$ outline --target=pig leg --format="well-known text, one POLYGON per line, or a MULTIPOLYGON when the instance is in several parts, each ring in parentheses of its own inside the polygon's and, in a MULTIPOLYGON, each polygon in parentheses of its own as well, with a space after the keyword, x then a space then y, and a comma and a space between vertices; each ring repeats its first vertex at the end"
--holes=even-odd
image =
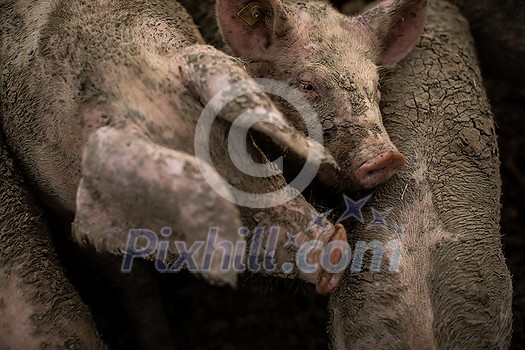
MULTIPOLYGON (((248 156, 240 157, 241 166, 248 166, 250 161, 260 165, 257 169, 259 173, 249 175, 238 168, 239 164, 232 163, 231 156, 240 151, 237 146, 229 144, 229 133, 237 130, 250 128, 268 136, 278 145, 284 146, 304 159, 310 151, 313 155, 313 161, 318 163, 322 162, 336 166, 331 156, 315 142, 308 139, 287 125, 266 95, 259 93, 245 93, 241 98, 233 99, 226 108, 220 109, 231 96, 228 87, 242 80, 249 87, 254 83, 237 61, 210 47, 195 46, 184 50, 182 54, 187 64, 181 68, 181 78, 184 83, 203 105, 211 106, 220 118, 216 120, 210 132, 209 140, 204 140, 210 145, 210 161, 224 178, 226 184, 235 186, 231 193, 233 201, 238 204, 244 222, 250 229, 265 227, 257 238, 261 243, 261 249, 266 253, 258 254, 257 259, 264 259, 264 255, 271 254, 279 266, 277 270, 263 272, 289 277, 298 277, 316 284, 318 292, 329 292, 338 282, 342 272, 330 272, 319 267, 320 251, 327 243, 335 241, 346 241, 346 233, 342 226, 334 226, 329 223, 322 228, 312 224, 319 215, 313 208, 297 191, 289 187, 281 174, 271 175, 269 162, 253 142, 248 142, 241 147, 246 147, 248 156), (297 259, 298 248, 311 241, 319 241, 319 249, 313 249, 307 257, 317 268, 310 271, 304 271, 292 262, 297 259), (296 195, 284 204, 265 205, 257 194, 277 192, 287 188, 296 195), (239 111, 262 116, 263 120, 252 125, 238 123, 239 111), (272 228, 279 227, 279 233, 275 238, 275 247, 271 247, 272 228), (296 246, 286 246, 287 239, 290 235, 297 236, 296 246), (225 154, 225 145, 232 146, 228 158, 225 154), (257 199, 251 201, 248 197, 257 199)), ((249 249, 256 233, 249 236, 248 257, 254 252, 249 249)), ((336 252, 329 257, 334 262, 339 262, 340 256, 336 252)), ((234 139, 246 139, 245 135, 237 135, 234 139)), ((200 135, 198 131, 194 138, 200 140, 200 135)))
MULTIPOLYGON (((263 120, 249 127, 267 135, 279 145, 284 146, 304 158, 308 152, 312 153, 314 160, 329 163, 331 158, 320 146, 288 127, 281 115, 273 106, 270 99, 260 92, 245 93, 240 99, 235 99, 222 111, 220 107, 220 99, 230 97, 221 95, 216 98, 216 94, 224 90, 228 93, 227 86, 242 81, 247 84, 254 84, 238 61, 210 47, 197 45, 183 50, 181 54, 183 63, 178 58, 166 74, 176 77, 178 84, 189 89, 190 103, 176 110, 170 110, 169 119, 164 117, 166 128, 171 128, 169 120, 184 120, 187 125, 195 125, 200 112, 197 104, 211 106, 213 112, 217 112, 218 117, 214 124, 215 128, 202 138, 198 135, 200 128, 197 124, 196 144, 207 142, 211 149, 211 158, 208 162, 215 165, 217 172, 224 177, 224 185, 235 184, 244 192, 258 191, 265 192, 287 186, 282 176, 274 177, 280 181, 255 178, 237 170, 235 164, 225 156, 225 146, 229 144, 228 134, 232 120, 237 124, 236 111, 248 112, 261 116, 263 120)), ((140 125, 152 142, 170 149, 183 150, 188 153, 195 152, 192 138, 186 138, 186 142, 179 142, 180 131, 172 129, 175 137, 169 132, 158 133, 159 128, 164 131, 164 127, 145 123, 140 125)), ((313 208, 301 197, 302 209, 300 219, 286 225, 291 229, 290 234, 306 233, 311 223, 313 208)), ((230 196, 229 191, 225 186, 219 185, 219 191, 226 194, 227 200, 248 208, 242 209, 244 222, 250 229, 254 228, 254 222, 249 220, 254 214, 253 206, 242 204, 242 194, 230 196)), ((336 230, 331 226, 326 231, 326 235, 311 234, 308 239, 321 238, 324 243, 331 239, 340 238, 344 231, 336 230)), ((288 212, 267 208, 256 211, 259 217, 267 216, 275 219, 282 215, 289 219, 288 212)), ((241 156, 241 161, 250 158, 264 160, 260 151, 253 144, 248 153, 241 156)), ((170 88, 163 92, 177 98, 181 89, 170 88)), ((202 221, 210 225, 224 227, 219 220, 202 221)), ((213 184, 221 184, 215 175, 211 185, 217 190, 213 184)), ((250 125, 240 123, 240 129, 246 130, 250 125)), ((203 202, 203 198, 194 199, 187 203, 203 202)), ((235 233, 239 227, 226 230, 235 233)), ((293 260, 294 254, 290 250, 289 258, 293 260)), ((181 220, 187 220, 187 216, 181 215, 181 220)), ((241 154, 238 148, 233 152, 241 154)), ((126 100, 126 105, 134 103, 126 100)), ((190 195, 191 190, 184 186, 190 195)), ((330 277, 323 280, 333 281, 330 277)), ((262 170, 262 177, 266 176, 262 170)))
MULTIPOLYGON (((248 265, 266 264, 269 257, 275 264, 275 270, 262 265, 260 270, 256 266, 254 272, 260 272, 288 278, 299 278, 315 284, 318 292, 327 293, 337 286, 344 270, 330 271, 320 265, 322 257, 321 252, 330 242, 339 243, 346 242, 346 232, 341 225, 333 225, 329 222, 318 225, 314 224, 320 214, 297 192, 297 196, 283 204, 279 205, 260 208, 239 206, 243 221, 249 228, 256 228, 248 238, 248 254, 246 258, 248 265), (314 270, 306 270, 301 266, 299 253, 314 241, 318 243, 307 252, 307 261, 309 266, 315 266, 314 270), (257 251, 258 244, 253 241, 258 241, 261 249, 257 251)), ((286 182, 282 176, 265 177, 249 177, 239 174, 232 176, 238 189, 243 192, 257 191, 262 189, 268 192, 275 192, 288 186, 286 182)), ((339 264, 342 251, 334 251, 329 257, 331 264, 339 264)), ((253 151, 250 154, 260 163, 267 161, 264 156, 253 151)), ((236 201, 245 201, 244 194, 233 193, 236 201)), ((226 164, 225 160, 215 164, 226 164)), ((219 165, 218 173, 223 172, 219 165)))
MULTIPOLYGON (((262 173, 257 176, 247 176, 228 163, 228 159, 221 158, 223 150, 215 150, 214 159, 221 159, 215 162, 219 173, 230 175, 230 183, 235 183, 236 187, 240 192, 232 191, 235 200, 243 203, 248 202, 245 197, 260 193, 261 189, 266 193, 275 192, 288 187, 289 191, 296 192, 296 196, 284 204, 259 208, 255 206, 239 206, 243 221, 249 228, 256 228, 249 237, 248 254, 246 258, 249 264, 253 262, 265 264, 265 259, 271 258, 275 262, 276 270, 265 268, 258 270, 257 266, 254 271, 289 278, 299 278, 315 284, 318 292, 327 293, 337 286, 344 270, 330 271, 321 267, 322 252, 324 247, 331 242, 337 243, 346 242, 346 232, 341 225, 333 225, 329 222, 319 225, 313 224, 320 215, 296 190, 289 187, 282 175, 267 177, 262 173), (314 241, 318 243, 315 248, 308 252, 307 261, 310 266, 317 266, 313 270, 307 271, 300 266, 298 253, 314 241), (257 254, 257 245, 254 240, 260 241, 261 254, 257 254), (297 240, 292 244, 288 244, 292 236, 297 240)), ((268 164, 268 160, 259 152, 255 149, 251 149, 249 154, 259 164, 268 164)), ((341 257, 341 251, 336 251, 329 256, 331 264, 339 264, 341 257)), ((264 199, 257 203, 262 204, 264 199)), ((215 135, 223 135, 222 132, 215 135)))
POLYGON ((309 138, 290 125, 268 97, 262 93, 261 89, 240 64, 238 60, 210 46, 194 45, 183 50, 182 55, 185 64, 179 66, 181 74, 180 78, 183 84, 197 97, 201 104, 208 107, 221 118, 232 123, 236 121, 238 126, 248 128, 267 136, 281 148, 293 153, 302 159, 307 159, 310 152, 310 162, 325 163, 334 169, 339 167, 330 153, 319 143, 309 138), (260 120, 250 125, 244 124, 237 119, 239 112, 248 113, 261 117, 260 120), (234 93, 242 93, 243 97, 230 102, 234 93), (226 106, 230 103, 223 111, 220 107, 226 106))
POLYGON ((241 210, 245 219, 254 221, 253 225, 259 228, 264 228, 257 237, 257 231, 249 238, 250 247, 257 247, 256 239, 262 243, 260 259, 254 260, 253 249, 248 252, 248 269, 259 263, 262 269, 254 271, 270 275, 288 278, 298 278, 314 284, 318 293, 329 293, 338 285, 346 266, 334 271, 326 269, 321 263, 321 259, 328 259, 332 265, 340 264, 342 257, 342 250, 327 253, 324 249, 331 243, 346 243, 347 238, 345 230, 341 224, 334 225, 327 221, 324 227, 318 227, 314 223, 319 215, 302 196, 284 205, 259 212, 259 214, 264 213, 262 221, 253 210, 241 210), (275 264, 275 270, 268 269, 269 260, 275 264), (276 242, 275 246, 271 246, 273 238, 276 242), (301 258, 306 253, 305 258, 301 258), (310 244, 311 249, 307 248, 310 244), (315 245, 311 245, 314 241, 315 245))
POLYGON ((0 139, 0 323, 0 349, 78 348, 76 349, 100 349, 105 348, 95 328, 89 311, 65 276, 53 248, 45 217, 37 204, 24 186, 18 172, 2 144, 0 139))
MULTIPOLYGON (((99 250, 114 253, 138 252, 141 248, 147 250, 149 255, 156 250, 159 238, 171 241, 184 241, 190 248, 195 241, 205 241, 211 224, 221 228, 219 237, 233 242, 237 240, 236 232, 241 225, 236 207, 213 191, 203 177, 215 180, 214 186, 224 186, 219 178, 210 167, 201 164, 202 174, 193 156, 160 146, 135 134, 108 127, 97 130, 89 139, 84 150, 82 177, 77 196, 77 210, 74 225, 74 234, 77 240, 89 242, 99 250), (152 231, 138 233, 134 237, 130 230, 144 228, 152 231), (147 243, 144 247, 139 238, 145 239, 147 243), (165 237, 156 237, 159 231, 165 237)), ((219 264, 212 263, 212 270, 201 274, 210 281, 235 284, 237 274, 233 271, 219 271, 219 264)), ((201 259, 203 250, 199 250, 197 259, 201 259)), ((170 254, 174 247, 170 245, 170 254)))
MULTIPOLYGON (((77 215, 75 220, 74 231, 77 239, 89 241, 99 249, 114 252, 126 251, 125 243, 129 241, 123 228, 147 227, 157 232, 168 223, 172 223, 174 233, 169 239, 186 241, 189 245, 196 241, 204 241, 211 226, 219 227, 221 235, 235 234, 241 226, 240 221, 233 215, 238 212, 231 202, 236 202, 235 197, 225 200, 215 192, 215 186, 225 186, 210 167, 209 173, 201 174, 191 156, 155 145, 134 135, 111 128, 100 128, 88 141, 84 157, 83 178, 79 187, 77 215), (215 177, 212 190, 203 179, 204 175, 208 179, 215 177), (143 205, 136 205, 139 198, 143 205), (127 191, 118 190, 124 187, 127 191)), ((283 264, 296 257, 297 249, 283 247, 287 234, 298 235, 297 247, 309 240, 318 240, 323 244, 335 240, 346 240, 345 232, 339 225, 336 229, 329 223, 326 228, 320 229, 311 225, 317 212, 299 195, 291 203, 254 212, 252 208, 242 208, 244 222, 253 228, 257 225, 265 228, 260 240, 267 243, 271 227, 280 227, 275 261, 283 264)), ((308 261, 318 268, 313 271, 304 272, 297 269, 286 271, 286 277, 299 277, 316 284, 319 292, 327 292, 337 284, 341 271, 332 274, 319 268, 319 248, 308 252, 308 261)), ((246 189, 267 189, 285 186, 284 179, 277 177, 280 181, 248 176, 242 177, 231 170, 225 161, 217 162, 220 172, 231 175, 230 181, 245 184, 246 189)), ((211 281, 235 283, 235 272, 229 271, 214 271, 201 273, 211 281)), ((242 240, 239 236, 218 236, 220 240, 234 242, 242 240)), ((218 255, 213 257, 217 263, 211 265, 218 266, 222 256, 218 255)), ((330 258, 338 262, 337 252, 330 258)), ((201 261, 203 255, 198 255, 196 260, 201 261)), ((258 154, 253 149, 251 154, 258 154)))

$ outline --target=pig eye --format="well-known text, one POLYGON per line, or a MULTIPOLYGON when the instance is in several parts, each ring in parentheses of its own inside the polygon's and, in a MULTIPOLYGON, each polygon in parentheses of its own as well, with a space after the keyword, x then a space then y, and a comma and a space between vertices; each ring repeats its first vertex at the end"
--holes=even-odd
POLYGON ((314 77, 312 73, 308 71, 301 73, 300 75, 298 81, 299 79, 299 84, 300 88, 306 93, 309 94, 315 94, 317 91, 317 87, 311 82, 314 81, 314 77))
POLYGON ((314 91, 316 90, 313 84, 309 83, 302 83, 301 85, 303 89, 303 90, 310 91, 314 91))

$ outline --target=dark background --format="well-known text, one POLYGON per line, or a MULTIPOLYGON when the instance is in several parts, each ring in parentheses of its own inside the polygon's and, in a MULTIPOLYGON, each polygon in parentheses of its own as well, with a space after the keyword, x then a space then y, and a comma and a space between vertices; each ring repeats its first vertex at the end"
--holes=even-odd
POLYGON ((525 349, 525 214, 525 89, 523 84, 519 86, 501 82, 486 80, 490 99, 492 104, 496 122, 500 148, 502 183, 502 222, 501 220, 505 256, 512 275, 514 294, 513 306, 514 320, 514 327, 512 349, 525 349))

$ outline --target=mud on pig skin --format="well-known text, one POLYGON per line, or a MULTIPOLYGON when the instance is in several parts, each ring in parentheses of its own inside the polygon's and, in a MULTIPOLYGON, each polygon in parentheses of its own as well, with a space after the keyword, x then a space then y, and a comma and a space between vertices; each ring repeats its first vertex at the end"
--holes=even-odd
MULTIPOLYGON (((193 136, 196 123, 203 106, 226 84, 250 78, 239 61, 205 45, 190 19, 176 2, 69 2, 57 1, 3 1, 1 5, 2 35, 2 90, 1 123, 6 145, 20 170, 46 210, 63 213, 75 213, 74 235, 80 242, 88 242, 102 251, 119 254, 126 250, 127 231, 137 226, 158 229, 161 222, 174 228, 173 240, 182 239, 191 244, 207 232, 191 230, 219 222, 232 228, 264 222, 266 228, 280 224, 281 235, 302 233, 302 240, 319 239, 325 243, 332 240, 347 240, 343 227, 327 223, 325 230, 310 226, 317 213, 300 195, 284 205, 255 211, 235 206, 226 199, 218 197, 208 184, 192 171, 189 196, 180 178, 171 178, 173 186, 168 186, 162 174, 152 183, 144 180, 131 162, 122 164, 117 179, 110 164, 112 152, 127 146, 131 160, 140 161, 149 169, 164 170, 164 164, 184 165, 189 171, 197 160, 193 155, 193 136), (155 203, 157 209, 151 216, 137 215, 137 200, 151 201, 155 190, 164 190, 189 206, 208 193, 216 208, 204 218, 207 222, 189 222, 182 211, 170 211, 172 202, 155 203), (94 231, 92 218, 99 218, 106 231, 94 231), (129 195, 125 180, 138 180, 127 184, 136 191, 135 196, 129 195), (112 220, 104 221, 109 213, 116 213, 112 220), (162 154, 161 159, 146 155, 162 154)), ((288 125, 269 99, 264 94, 252 93, 238 106, 240 111, 251 110, 265 115, 277 123, 258 122, 252 128, 266 134, 278 144, 302 156, 312 150, 320 161, 333 163, 330 156, 319 146, 288 125)), ((285 184, 283 177, 247 178, 234 168, 224 154, 229 124, 238 113, 227 111, 220 114, 210 140, 215 171, 231 183, 236 182, 241 190, 270 191, 285 184)), ((325 292, 334 288, 339 275, 317 270, 312 275, 294 271, 286 277, 298 276, 317 285, 318 291, 325 292)), ((59 326, 45 331, 43 340, 34 337, 35 347, 52 342, 67 342, 70 335, 64 335, 59 326)), ((44 308, 50 308, 59 320, 68 309, 56 310, 51 289, 43 284, 41 293, 51 295, 44 308)), ((291 260, 296 251, 279 247, 275 255, 278 262, 291 260)), ((99 339, 86 320, 85 344, 99 344, 99 339)), ((252 145, 248 154, 263 163, 267 162, 257 146, 252 145)), ((225 238, 237 239, 236 230, 225 230, 225 238)), ((222 282, 231 282, 236 277, 215 275, 222 282)), ((10 315, 2 314, 4 323, 16 322, 10 315)), ((85 310, 84 306, 78 300, 77 310, 85 310)), ((54 267, 58 264, 53 260, 44 260, 54 267)), ((12 340, 19 340, 17 332, 12 340)))
MULTIPOLYGON (((247 61, 248 71, 255 77, 264 77, 276 79, 302 90, 314 108, 317 117, 322 124, 326 147, 334 156, 342 170, 338 172, 323 166, 318 174, 318 180, 334 189, 347 191, 359 188, 371 188, 388 180, 404 164, 405 159, 390 140, 383 126, 378 105, 380 98, 378 88, 380 67, 392 67, 404 57, 418 41, 424 20, 426 1, 386 1, 360 16, 352 17, 343 15, 325 1, 288 1, 266 0, 252 3, 258 4, 261 18, 251 26, 238 17, 224 15, 232 7, 238 12, 251 1, 222 1, 217 3, 217 27, 212 21, 214 1, 196 2, 181 0, 182 4, 187 7, 208 41, 220 47, 216 29, 220 29, 227 45, 225 50, 247 61)), ((275 100, 280 109, 297 128, 306 132, 305 124, 298 113, 289 105, 275 100)))
POLYGON ((0 349, 37 349, 44 348, 55 349, 59 348, 82 349, 105 349, 96 330, 89 311, 65 276, 52 245, 47 219, 4 146, 2 136, 0 135, 0 294, 0 349))
POLYGON ((500 185, 499 160, 494 123, 481 78, 467 22, 454 6, 444 1, 429 2, 429 13, 421 42, 407 58, 393 72, 384 85, 382 107, 386 128, 394 142, 408 158, 407 166, 391 181, 376 189, 369 204, 378 211, 389 210, 386 227, 373 228, 357 225, 352 230, 352 241, 398 240, 403 248, 398 272, 388 272, 383 265, 381 272, 348 271, 330 298, 332 344, 335 349, 504 349, 509 347, 512 325, 511 299, 512 295, 511 279, 503 255, 499 228, 500 210, 500 185))
MULTIPOLYGON (((81 154, 88 135, 104 125, 119 132, 98 136, 109 138, 109 145, 117 140, 120 133, 132 135, 139 142, 151 143, 154 149, 167 149, 166 156, 176 162, 181 156, 176 152, 193 153, 193 132, 202 107, 225 85, 249 78, 238 61, 208 46, 199 45, 202 41, 190 18, 177 3, 151 2, 128 2, 126 6, 101 1, 97 3, 44 3, 27 7, 21 2, 6 4, 6 37, 6 58, 3 62, 4 80, 3 128, 9 145, 27 176, 46 197, 48 203, 63 210, 74 211, 81 166, 81 154), (37 28, 19 26, 21 19, 15 15, 41 19, 37 28), (27 46, 17 51, 15 35, 28 36, 27 46), (34 117, 36 110, 40 119, 34 117)), ((252 93, 238 109, 263 113, 278 122, 278 126, 264 122, 257 123, 252 128, 265 132, 290 150, 304 155, 311 148, 323 160, 331 157, 289 126, 265 95, 252 93)), ((104 250, 115 252, 124 250, 126 229, 106 240, 94 233, 85 238, 104 250)), ((216 212, 217 216, 226 215, 231 223, 240 227, 236 209, 220 197, 225 210, 216 212)), ((238 181, 238 173, 216 157, 217 170, 228 180, 238 181)), ((127 206, 125 191, 119 192, 119 188, 111 188, 115 211, 127 206)), ((79 237, 87 234, 88 226, 81 228, 82 218, 97 208, 85 206, 86 212, 77 212, 79 237)), ((275 182, 257 179, 249 183, 253 189, 271 189, 275 182)), ((86 188, 92 179, 84 178, 80 188, 97 195, 98 188, 86 188)), ((152 220, 152 228, 157 228, 155 216, 136 223, 147 226, 152 220)), ((226 111, 220 117, 231 121, 235 111, 226 111)), ((150 195, 148 185, 144 184, 141 195, 150 195)), ((209 144, 220 146, 223 139, 213 140, 209 144)), ((122 168, 124 179, 127 170, 133 175, 134 169, 122 168)), ((182 203, 196 199, 182 196, 182 203)), ((182 232, 177 237, 192 240, 182 232)), ((235 236, 235 230, 228 230, 228 234, 235 236)), ((215 155, 224 158, 224 154, 215 155)))

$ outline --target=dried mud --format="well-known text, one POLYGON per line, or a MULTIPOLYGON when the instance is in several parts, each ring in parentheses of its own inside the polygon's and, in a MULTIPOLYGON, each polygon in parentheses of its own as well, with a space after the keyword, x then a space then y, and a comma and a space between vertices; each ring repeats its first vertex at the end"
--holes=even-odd
MULTIPOLYGON (((226 287, 214 287, 188 273, 157 275, 160 288, 166 302, 164 306, 170 320, 172 333, 178 344, 178 349, 257 349, 328 349, 329 340, 327 335, 328 315, 326 311, 328 298, 315 293, 313 286, 301 282, 261 276, 243 275, 237 290, 226 287)), ((502 191, 502 230, 505 256, 512 274, 514 293, 513 309, 514 315, 514 329, 511 349, 525 349, 525 254, 525 217, 521 215, 525 209, 523 198, 525 194, 525 122, 525 89, 499 82, 486 80, 486 84, 496 120, 501 159, 502 191)), ((51 231, 58 233, 55 239, 60 259, 66 267, 67 275, 79 292, 83 300, 90 308, 102 337, 112 349, 135 348, 133 332, 121 301, 112 286, 110 272, 86 257, 96 253, 89 249, 79 248, 66 235, 70 228, 54 226, 51 231)), ((102 256, 103 260, 119 260, 115 257, 102 256)))

